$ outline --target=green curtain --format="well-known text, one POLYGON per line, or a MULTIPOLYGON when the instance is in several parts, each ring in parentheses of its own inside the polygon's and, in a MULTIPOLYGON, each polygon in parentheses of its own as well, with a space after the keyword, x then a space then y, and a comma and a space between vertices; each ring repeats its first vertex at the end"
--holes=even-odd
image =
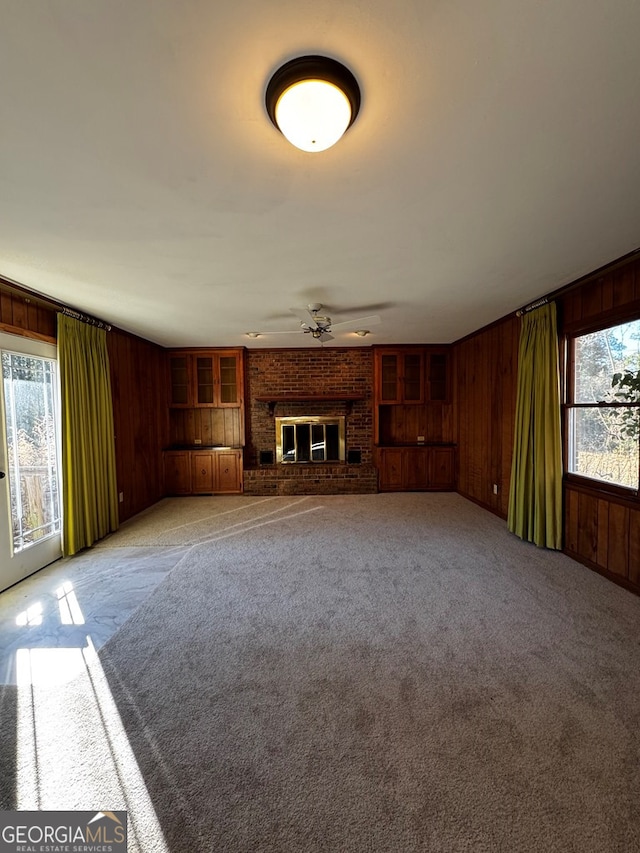
POLYGON ((61 391, 63 502, 63 554, 72 555, 118 528, 118 509, 112 400, 106 331, 59 313, 58 318, 58 357, 61 391))
POLYGON ((508 528, 519 537, 542 547, 557 549, 562 548, 562 460, 558 341, 555 303, 550 303, 523 315, 519 348, 515 428, 508 514, 508 528))

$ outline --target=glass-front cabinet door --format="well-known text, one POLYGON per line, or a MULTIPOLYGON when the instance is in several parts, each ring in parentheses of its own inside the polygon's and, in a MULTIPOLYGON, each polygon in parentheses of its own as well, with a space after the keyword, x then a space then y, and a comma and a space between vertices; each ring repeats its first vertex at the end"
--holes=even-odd
POLYGON ((406 403, 422 403, 424 400, 424 359, 422 353, 405 353, 403 356, 403 367, 402 400, 406 403))
POLYGON ((428 400, 446 402, 449 398, 449 362, 447 353, 430 353, 429 358, 428 381, 428 400))
POLYGON ((173 354, 169 356, 169 377, 170 381, 169 390, 170 405, 176 407, 186 407, 191 404, 190 383, 189 358, 186 354, 173 354))
POLYGON ((195 406, 214 406, 215 400, 214 357, 210 355, 199 355, 195 357, 195 406))
POLYGON ((243 385, 242 356, 240 351, 224 350, 192 350, 181 352, 173 352, 169 354, 169 404, 171 408, 241 407, 243 399, 243 385))
POLYGON ((393 403, 400 402, 401 398, 400 393, 400 385, 399 356, 396 354, 380 354, 379 359, 379 401, 383 403, 393 403))
POLYGON ((424 355, 422 351, 414 350, 395 350, 393 351, 381 351, 376 354, 377 380, 376 394, 378 403, 383 404, 412 403, 420 403, 424 402, 425 377, 424 372, 424 355))
POLYGON ((237 355, 226 354, 218 356, 219 381, 218 385, 219 395, 218 405, 222 407, 228 406, 235 407, 240 404, 239 368, 237 355))
POLYGON ((193 355, 194 375, 194 407, 237 407, 239 403, 239 394, 238 359, 237 354, 210 352, 193 355))

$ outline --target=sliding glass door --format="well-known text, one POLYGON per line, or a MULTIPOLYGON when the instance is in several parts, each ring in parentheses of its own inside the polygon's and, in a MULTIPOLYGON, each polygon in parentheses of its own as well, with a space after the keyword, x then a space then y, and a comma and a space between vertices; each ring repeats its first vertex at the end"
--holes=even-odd
POLYGON ((2 371, 2 389, 0 403, 0 591, 61 557, 61 495, 59 465, 58 390, 56 348, 52 345, 0 333, 0 356, 2 371))

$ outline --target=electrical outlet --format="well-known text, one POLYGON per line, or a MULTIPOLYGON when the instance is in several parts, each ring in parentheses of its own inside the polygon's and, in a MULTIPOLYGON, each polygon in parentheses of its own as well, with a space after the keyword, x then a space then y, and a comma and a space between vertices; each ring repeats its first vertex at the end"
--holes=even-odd
POLYGON ((417 437, 417 441, 419 444, 423 444, 425 440, 425 436, 423 435, 418 435, 417 437))
POLYGON ((194 445, 200 445, 202 444, 202 440, 198 438, 195 438, 194 441, 194 445))
POLYGON ((499 488, 498 484, 493 483, 493 494, 496 495, 499 493, 499 488))
POLYGON ((121 490, 121 492, 119 492, 119 501, 121 504, 124 500, 124 494, 121 490))

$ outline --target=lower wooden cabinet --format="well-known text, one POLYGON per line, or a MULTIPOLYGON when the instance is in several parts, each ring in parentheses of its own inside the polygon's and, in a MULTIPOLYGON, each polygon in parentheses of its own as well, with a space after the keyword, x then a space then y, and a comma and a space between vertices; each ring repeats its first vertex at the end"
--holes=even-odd
POLYGON ((396 447, 379 448, 377 454, 380 491, 455 490, 455 446, 436 446, 396 447))
POLYGON ((406 452, 402 449, 397 449, 385 448, 378 451, 378 484, 380 490, 405 490, 406 486, 405 464, 406 452))
POLYGON ((430 447, 429 452, 429 487, 433 489, 451 490, 456 488, 456 479, 455 448, 451 447, 430 447))
POLYGON ((238 494, 243 492, 242 450, 219 450, 177 451, 164 451, 164 490, 166 495, 208 494, 238 494))
POLYGON ((219 493, 235 493, 242 492, 243 483, 242 468, 242 455, 241 451, 219 451, 215 453, 216 473, 216 491, 219 493))
POLYGON ((190 453, 187 451, 166 451, 163 453, 164 481, 164 493, 170 495, 183 495, 191 493, 190 453))
POLYGON ((215 472, 215 461, 213 452, 201 451, 196 452, 190 452, 191 462, 191 493, 196 494, 210 494, 214 492, 216 483, 215 472))

